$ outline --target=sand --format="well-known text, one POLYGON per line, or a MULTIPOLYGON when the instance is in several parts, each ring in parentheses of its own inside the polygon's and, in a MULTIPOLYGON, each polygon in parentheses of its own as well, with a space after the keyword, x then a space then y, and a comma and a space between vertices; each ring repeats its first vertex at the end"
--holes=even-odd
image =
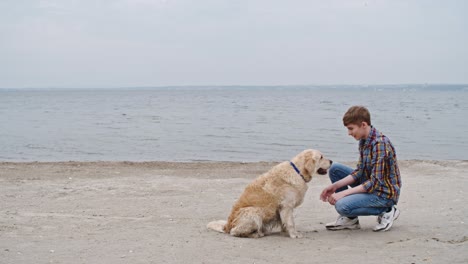
POLYGON ((295 239, 277 234, 258 239, 237 238, 205 229, 207 223, 213 220, 226 219, 232 205, 244 188, 251 180, 272 167, 276 163, 241 163, 219 162, 212 163, 122 162, 0 163, 0 263, 233 263, 468 263, 468 209, 466 196, 468 192, 468 161, 400 161, 403 185, 399 206, 402 214, 389 232, 372 232, 376 217, 360 217, 362 229, 350 231, 326 231, 323 224, 337 218, 333 207, 319 200, 319 193, 329 182, 327 176, 317 176, 310 182, 304 203, 295 211, 296 227, 305 238, 295 239))

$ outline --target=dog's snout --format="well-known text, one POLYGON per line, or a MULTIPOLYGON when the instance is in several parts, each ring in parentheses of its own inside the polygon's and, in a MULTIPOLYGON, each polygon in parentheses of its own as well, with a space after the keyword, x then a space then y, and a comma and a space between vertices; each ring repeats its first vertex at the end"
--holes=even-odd
POLYGON ((334 164, 333 163, 332 159, 331 161, 330 159, 330 165, 334 164))

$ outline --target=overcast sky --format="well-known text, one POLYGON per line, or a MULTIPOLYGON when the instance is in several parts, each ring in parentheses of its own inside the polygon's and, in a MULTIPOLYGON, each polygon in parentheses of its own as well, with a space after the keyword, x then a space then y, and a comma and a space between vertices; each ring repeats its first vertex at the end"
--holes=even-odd
POLYGON ((468 1, 440 0, 370 0, 366 1, 344 0, 287 0, 25 0, 0 0, 0 88, 38 87, 111 87, 187 85, 268 85, 323 84, 390 84, 413 83, 468 83, 468 1))

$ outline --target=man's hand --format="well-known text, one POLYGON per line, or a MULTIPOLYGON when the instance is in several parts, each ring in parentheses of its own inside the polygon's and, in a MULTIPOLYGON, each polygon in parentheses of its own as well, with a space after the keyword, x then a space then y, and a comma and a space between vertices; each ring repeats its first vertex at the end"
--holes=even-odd
POLYGON ((331 205, 335 205, 337 201, 344 197, 344 192, 337 192, 339 193, 334 193, 328 197, 328 201, 331 205))
POLYGON ((352 175, 349 175, 344 178, 328 186, 324 189, 323 190, 320 196, 320 198, 323 202, 327 202, 327 200, 330 204, 335 205, 338 200, 348 195, 350 195, 356 193, 361 193, 366 192, 362 184, 353 188, 342 191, 343 192, 336 193, 335 194, 336 190, 342 187, 350 185, 355 182, 355 181, 352 175))
POLYGON ((332 194, 334 194, 336 190, 336 188, 333 184, 331 185, 330 185, 324 189, 323 190, 320 196, 320 199, 324 202, 328 201, 332 194))

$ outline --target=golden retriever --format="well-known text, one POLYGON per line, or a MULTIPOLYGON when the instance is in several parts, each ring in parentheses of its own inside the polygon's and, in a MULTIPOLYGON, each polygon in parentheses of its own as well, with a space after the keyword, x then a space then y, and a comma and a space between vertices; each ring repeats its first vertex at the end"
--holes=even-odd
POLYGON ((207 228, 239 237, 249 237, 258 238, 263 236, 272 232, 273 228, 280 226, 282 231, 288 233, 291 238, 298 238, 302 236, 296 231, 293 215, 293 210, 297 207, 302 204, 306 192, 308 188, 307 182, 311 181, 313 174, 319 174, 324 175, 332 164, 331 160, 324 158, 320 151, 311 149, 307 149, 300 153, 291 160, 283 162, 275 166, 268 171, 257 178, 247 186, 233 207, 227 221, 221 220, 215 221, 208 223, 207 228))

